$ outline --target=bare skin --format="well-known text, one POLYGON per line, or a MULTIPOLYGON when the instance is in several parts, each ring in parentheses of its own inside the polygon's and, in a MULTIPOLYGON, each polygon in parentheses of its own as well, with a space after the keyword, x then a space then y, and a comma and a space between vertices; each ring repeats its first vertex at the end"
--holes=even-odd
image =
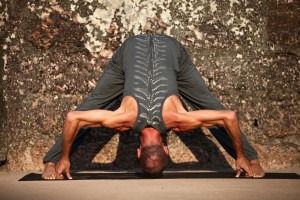
POLYGON ((141 148, 137 149, 137 155, 139 159, 141 154, 141 149, 144 147, 152 145, 158 145, 162 146, 167 156, 169 153, 168 148, 165 146, 164 146, 161 135, 160 134, 155 128, 149 127, 147 127, 142 130, 140 138, 140 147, 141 148))
POLYGON ((44 170, 42 174, 42 178, 45 179, 55 179, 55 170, 56 164, 51 162, 47 162, 49 163, 46 163, 44 170))
MULTIPOLYGON (((239 177, 242 169, 246 172, 248 176, 252 177, 253 173, 250 167, 250 163, 246 158, 243 151, 240 135, 240 131, 235 113, 231 111, 223 111, 205 110, 189 112, 186 112, 177 96, 169 96, 165 102, 163 108, 163 118, 168 129, 171 129, 175 131, 187 131, 201 126, 206 127, 217 125, 222 125, 229 133, 237 153, 236 166, 237 172, 236 177, 239 177)), ((72 179, 70 172, 70 167, 69 156, 71 145, 79 129, 84 126, 97 127, 105 126, 120 131, 126 131, 133 127, 135 121, 137 116, 137 102, 131 97, 125 97, 122 101, 120 108, 115 111, 100 110, 82 111, 73 111, 67 114, 63 131, 63 139, 62 154, 61 158, 55 167, 55 178, 60 179, 64 173, 68 179, 72 179)), ((141 148, 143 145, 152 144, 163 145, 159 132, 155 129, 151 127, 146 127, 141 134, 141 148)), ((164 147, 166 154, 168 149, 164 147)), ((53 169, 52 167, 48 169, 53 169)))
POLYGON ((236 163, 236 177, 239 177, 241 174, 241 170, 244 170, 249 177, 254 176, 251 170, 249 161, 246 158, 243 151, 242 143, 240 135, 240 130, 236 114, 232 111, 223 110, 219 111, 211 110, 202 110, 187 112, 184 108, 182 104, 177 96, 171 96, 167 98, 163 107, 163 118, 167 128, 170 128, 174 131, 186 131, 194 129, 200 127, 209 127, 215 125, 221 125, 227 130, 235 148, 237 156, 236 163))
MULTIPOLYGON (((55 170, 56 164, 51 162, 50 162, 46 163, 46 164, 42 174, 42 178, 45 179, 51 180, 53 179, 62 179, 63 177, 64 176, 58 177, 56 178, 55 173, 56 175, 55 170)), ((263 169, 260 164, 259 160, 255 159, 257 160, 251 160, 250 162, 250 166, 251 170, 253 173, 253 178, 261 178, 265 176, 265 173, 263 169)), ((140 157, 140 149, 138 149, 138 157, 140 157)), ((164 145, 164 148, 167 154, 168 151, 164 145)), ((144 142, 143 145, 146 145, 144 142)), ((141 143, 141 147, 142 149, 142 145, 141 143)))
MULTIPOLYGON (((42 174, 42 178, 45 179, 62 179, 63 177, 64 176, 58 177, 56 177, 55 174, 55 163, 49 162, 45 164, 46 165, 42 174)), ((263 169, 260 164, 259 160, 255 159, 257 160, 251 160, 250 162, 250 166, 251 170, 253 173, 253 178, 261 178, 265 176, 265 173, 263 169)), ((149 144, 145 143, 141 143, 141 147, 139 148, 142 148, 142 146, 145 146, 149 144)), ((166 154, 168 154, 168 150, 165 145, 164 148, 166 152, 166 154)), ((138 149, 138 159, 140 156, 140 149, 138 149)), ((146 128, 145 131, 146 132, 146 130, 149 128, 146 128)), ((149 132, 148 132, 145 134, 149 134, 149 132)), ((155 134, 150 134, 153 135, 155 134)), ((159 139, 154 139, 157 140, 159 139)), ((160 143, 159 141, 158 143, 160 143)))
MULTIPOLYGON (((171 124, 177 121, 176 120, 169 117, 175 114, 172 112, 175 110, 177 111, 176 115, 178 115, 178 113, 182 114, 197 115, 197 113, 202 112, 198 115, 201 116, 200 123, 203 123, 199 126, 206 127, 208 127, 214 125, 222 125, 228 130, 226 131, 230 133, 230 131, 227 126, 224 126, 226 119, 230 114, 228 116, 228 112, 231 112, 231 115, 234 114, 230 111, 199 111, 187 112, 184 108, 180 102, 178 98, 174 98, 174 96, 171 96, 171 98, 168 98, 163 108, 163 114, 165 122, 166 123, 172 123, 169 125, 167 124, 167 127, 177 127, 172 129, 175 131, 183 131, 187 128, 187 129, 191 129, 191 124, 188 124, 188 126, 189 127, 185 127, 183 119, 185 118, 181 116, 179 117, 181 124, 175 124, 177 125, 171 124), (213 117, 216 121, 212 120, 212 122, 210 117, 213 117), (222 113, 220 114, 214 114, 214 112, 217 113, 222 113), (219 118, 218 119, 215 117, 219 116, 219 118), (169 118, 170 122, 167 121, 169 118), (213 116, 208 116, 211 115, 213 116)), ((261 178, 265 176, 265 173, 258 159, 255 159, 250 161, 250 168, 253 174, 254 179, 255 178, 261 178)), ((239 127, 237 120, 234 120, 235 124, 234 127, 239 127)), ((237 174, 237 177, 239 177, 241 171, 239 170, 237 174)), ((194 119, 198 119, 196 115, 194 119)), ((200 124, 196 124, 196 128, 198 126, 200 124)), ((187 122, 190 123, 190 122, 187 118, 187 122)), ((239 128, 236 131, 240 132, 239 128)), ((232 116, 232 117, 236 118, 236 116, 232 116)), ((247 173, 246 176, 250 176, 247 173)))
POLYGON ((258 159, 254 159, 256 160, 251 160, 250 163, 250 167, 253 173, 253 177, 256 178, 261 178, 265 176, 265 173, 258 159))
POLYGON ((70 167, 69 156, 71 148, 72 143, 79 129, 84 126, 95 127, 99 127, 106 126, 104 127, 112 128, 118 131, 126 131, 133 127, 137 114, 137 105, 135 100, 131 97, 125 97, 122 102, 119 108, 115 111, 101 110, 79 111, 73 111, 67 114, 64 126, 63 133, 63 137, 62 154, 60 159, 56 166, 56 170, 55 177, 58 178, 64 173, 65 173, 68 179, 72 179, 70 172, 70 167))

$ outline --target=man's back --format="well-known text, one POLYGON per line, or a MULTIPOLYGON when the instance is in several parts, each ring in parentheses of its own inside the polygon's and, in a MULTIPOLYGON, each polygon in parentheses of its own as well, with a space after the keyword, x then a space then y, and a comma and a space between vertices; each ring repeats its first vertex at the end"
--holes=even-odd
POLYGON ((125 78, 124 91, 123 96, 132 96, 137 101, 138 107, 138 115, 137 120, 133 129, 139 132, 147 126, 152 126, 161 132, 167 131, 162 118, 162 107, 166 98, 171 95, 178 95, 177 81, 176 81, 179 68, 178 63, 178 59, 180 52, 177 45, 177 41, 173 38, 163 35, 139 35, 127 39, 124 43, 122 55, 123 61, 123 67, 125 78))

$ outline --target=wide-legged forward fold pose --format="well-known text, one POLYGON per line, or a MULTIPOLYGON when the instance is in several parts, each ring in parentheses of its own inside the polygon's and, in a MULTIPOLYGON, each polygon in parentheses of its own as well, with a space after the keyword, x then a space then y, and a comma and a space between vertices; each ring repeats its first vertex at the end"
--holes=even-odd
POLYGON ((48 179, 61 178, 63 172, 70 178, 69 170, 70 166, 69 157, 72 144, 76 138, 79 138, 81 128, 86 126, 93 127, 105 126, 120 131, 125 131, 131 129, 140 133, 141 147, 138 151, 138 155, 142 169, 146 172, 152 174, 160 173, 166 167, 168 150, 163 144, 160 134, 169 130, 180 131, 186 131, 203 126, 208 127, 221 144, 236 160, 237 176, 240 176, 240 169, 244 170, 249 176, 260 177, 264 176, 264 172, 259 163, 256 151, 250 145, 244 135, 240 131, 237 118, 234 112, 224 109, 211 94, 192 62, 184 47, 173 38, 165 35, 149 34, 131 37, 126 40, 113 56, 108 67, 99 81, 94 91, 78 109, 67 114, 62 136, 44 158, 46 166, 42 177, 48 179), (114 111, 105 110, 115 102, 122 95, 121 107, 114 111), (179 96, 183 97, 195 111, 187 112, 180 101, 179 96))

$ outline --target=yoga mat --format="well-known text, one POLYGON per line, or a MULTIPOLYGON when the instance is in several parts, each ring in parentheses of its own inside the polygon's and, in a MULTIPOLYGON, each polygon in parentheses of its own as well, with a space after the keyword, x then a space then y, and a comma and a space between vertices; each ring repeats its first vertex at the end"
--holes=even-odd
MULTIPOLYGON (((143 173, 131 173, 127 172, 117 173, 88 173, 71 173, 73 179, 68 181, 77 180, 117 180, 140 179, 222 179, 224 178, 229 179, 236 178, 234 172, 168 172, 158 176, 150 176, 143 173)), ((265 177, 259 179, 299 179, 300 177, 297 173, 266 173, 265 177)), ((20 179, 19 181, 64 181, 68 179, 60 180, 45 180, 41 178, 41 174, 35 173, 29 173, 20 179)), ((254 178, 242 177, 237 179, 252 179, 254 178)))

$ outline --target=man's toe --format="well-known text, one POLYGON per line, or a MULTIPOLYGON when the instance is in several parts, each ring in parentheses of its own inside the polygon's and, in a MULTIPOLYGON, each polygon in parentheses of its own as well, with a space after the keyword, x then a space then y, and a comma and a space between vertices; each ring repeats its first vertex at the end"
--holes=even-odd
POLYGON ((260 174, 256 174, 252 177, 257 178, 261 178, 264 177, 260 174))

